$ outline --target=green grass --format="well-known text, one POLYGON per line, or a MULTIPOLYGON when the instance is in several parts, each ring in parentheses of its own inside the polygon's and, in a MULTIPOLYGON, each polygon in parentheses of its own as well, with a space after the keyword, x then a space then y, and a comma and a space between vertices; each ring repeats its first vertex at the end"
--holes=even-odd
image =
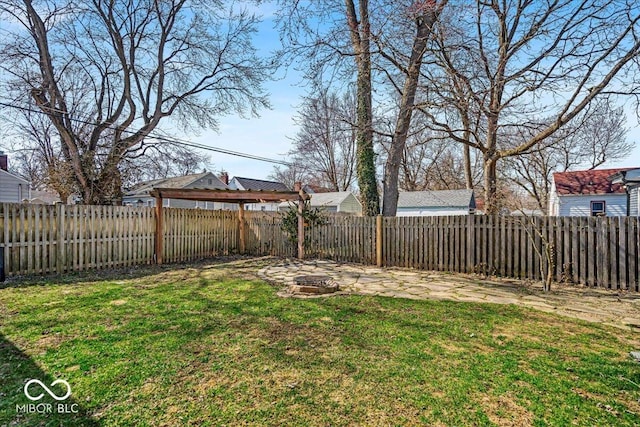
MULTIPOLYGON (((70 276, 39 283, 22 282, 0 290, 0 425, 108 425, 112 426, 179 425, 334 425, 640 425, 640 366, 629 358, 628 352, 639 348, 637 334, 512 306, 349 296, 305 300, 277 298, 275 288, 252 277, 252 268, 225 262, 172 270, 150 270, 133 278, 125 275, 98 278, 70 276), (68 403, 79 404, 79 414, 16 414, 16 405, 28 403, 21 389, 28 378, 37 378, 48 384, 59 377, 69 381, 73 394, 68 403)), ((43 402, 54 402, 47 394, 43 402)))

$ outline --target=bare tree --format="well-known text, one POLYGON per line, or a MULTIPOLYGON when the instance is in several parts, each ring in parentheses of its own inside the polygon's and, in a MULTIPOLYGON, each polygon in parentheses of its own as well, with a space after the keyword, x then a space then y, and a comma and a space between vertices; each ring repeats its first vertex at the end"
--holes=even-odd
POLYGON ((398 175, 400 160, 410 127, 416 88, 426 44, 434 23, 447 0, 438 2, 434 0, 418 1, 363 0, 359 1, 345 0, 344 7, 333 1, 304 2, 280 2, 282 9, 280 22, 289 43, 288 53, 303 54, 308 73, 314 79, 330 70, 330 78, 351 81, 355 75, 358 105, 356 112, 358 162, 357 169, 358 183, 364 204, 365 215, 376 215, 379 211, 379 202, 375 166, 372 81, 389 83, 398 90, 400 102, 385 172, 384 186, 385 202, 384 214, 395 215, 398 192, 398 175), (398 78, 405 83, 397 83, 398 78))
MULTIPOLYGON (((449 189, 472 188, 480 182, 482 168, 477 163, 478 158, 470 156, 468 163, 464 153, 460 149, 460 145, 443 134, 435 132, 428 127, 422 115, 415 117, 402 155, 399 176, 399 188, 406 191, 438 190, 449 189), (469 168, 470 185, 467 184, 467 164, 469 168)), ((389 151, 391 138, 381 138, 381 144, 385 153, 389 151)))
MULTIPOLYGON (((432 119, 436 127, 448 133, 451 138, 480 151, 483 157, 485 202, 487 213, 498 213, 498 161, 523 154, 542 144, 578 116, 598 97, 608 94, 638 94, 638 81, 632 67, 637 66, 640 49, 639 27, 640 7, 637 3, 625 1, 595 2, 589 0, 540 2, 534 1, 506 2, 497 0, 485 1, 478 0, 473 8, 465 4, 448 8, 446 34, 437 38, 441 44, 434 54, 437 65, 449 79, 429 82, 432 86, 447 80, 448 87, 459 85, 467 96, 466 103, 453 110, 479 112, 481 134, 468 139, 463 133, 470 129, 460 124, 462 120, 448 122, 442 113, 428 109, 424 110, 432 119), (535 130, 516 145, 510 138, 515 134, 524 135, 526 130, 535 130)), ((455 102, 461 102, 462 96, 449 96, 455 102)), ((451 90, 440 89, 443 94, 451 90)), ((428 108, 431 101, 424 104, 428 108)))
POLYGON ((27 110, 18 110, 18 119, 5 129, 8 139, 12 141, 12 146, 14 153, 12 160, 16 173, 28 180, 34 189, 51 189, 59 194, 60 200, 67 200, 69 196, 75 192, 73 172, 63 156, 54 126, 46 116, 36 111, 27 110))
POLYGON ((352 188, 355 182, 356 168, 356 147, 357 129, 352 123, 357 104, 356 97, 353 91, 348 91, 342 96, 325 89, 319 92, 317 96, 307 97, 304 101, 297 118, 299 130, 293 141, 293 147, 290 153, 293 164, 302 166, 308 176, 320 185, 336 191, 346 191, 352 188))
POLYGON ((197 173, 207 169, 214 170, 209 156, 197 152, 178 143, 164 142, 148 143, 142 142, 146 145, 140 150, 136 147, 137 156, 127 156, 123 161, 120 167, 122 174, 123 188, 129 188, 142 181, 146 181, 177 176, 182 176, 197 173))
MULTIPOLYGON (((534 200, 541 211, 546 212, 552 183, 552 174, 580 168, 585 169, 594 169, 608 162, 619 160, 628 156, 634 145, 626 140, 627 131, 625 115, 622 107, 614 107, 608 99, 603 99, 595 101, 584 111, 559 131, 538 146, 535 150, 505 159, 504 175, 521 188, 534 200)), ((521 142, 515 135, 514 140, 521 142)))
POLYGON ((383 207, 382 212, 384 216, 396 216, 399 191, 398 178, 402 157, 411 126, 412 116, 416 101, 416 96, 421 70, 423 58, 427 49, 427 44, 432 34, 434 26, 442 10, 449 1, 441 0, 438 5, 437 0, 417 1, 408 10, 415 23, 415 33, 409 57, 404 59, 397 52, 390 54, 383 48, 388 43, 382 33, 377 39, 377 44, 383 57, 402 70, 405 76, 403 86, 400 91, 401 99, 395 127, 385 167, 385 175, 383 183, 383 207))
POLYGON ((288 166, 275 166, 270 174, 268 178, 281 183, 285 184, 288 188, 293 189, 298 182, 307 184, 312 183, 312 179, 307 173, 307 169, 301 165, 295 164, 291 164, 288 166))
POLYGON ((379 198, 376 173, 376 154, 374 150, 373 114, 372 101, 372 62, 371 39, 372 35, 369 0, 345 0, 343 4, 329 0, 309 2, 295 2, 279 0, 280 8, 278 22, 286 46, 281 53, 285 56, 284 62, 301 63, 308 81, 321 82, 328 73, 327 79, 350 82, 355 80, 357 105, 355 115, 357 150, 356 169, 357 181, 363 203, 364 215, 377 215, 379 211, 379 198))
POLYGON ((122 174, 120 167, 125 159, 137 155, 135 148, 169 117, 186 128, 216 126, 216 116, 233 112, 256 114, 258 109, 269 105, 260 83, 269 77, 271 65, 257 57, 251 41, 257 22, 255 17, 224 1, 170 0, 161 2, 150 0, 122 1, 86 0, 77 1, 49 0, 36 3, 30 0, 19 2, 0 0, 0 13, 15 24, 10 27, 11 37, 4 36, 0 52, 2 70, 7 77, 2 83, 17 108, 36 108, 46 115, 55 129, 64 162, 71 168, 74 185, 79 191, 84 203, 100 204, 116 202, 121 198, 122 174))

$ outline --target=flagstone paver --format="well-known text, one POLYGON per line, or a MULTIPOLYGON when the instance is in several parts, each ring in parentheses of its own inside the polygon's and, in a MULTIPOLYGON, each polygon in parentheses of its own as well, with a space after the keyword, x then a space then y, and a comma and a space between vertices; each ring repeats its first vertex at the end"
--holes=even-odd
MULTIPOLYGON (((622 328, 640 331, 640 295, 632 292, 588 288, 579 286, 557 285, 553 287, 551 292, 543 293, 541 285, 524 281, 512 280, 484 279, 471 275, 444 273, 392 268, 380 268, 322 260, 274 260, 270 264, 262 268, 259 273, 260 277, 275 284, 282 284, 284 290, 293 281, 294 277, 301 275, 327 275, 339 284, 341 290, 338 294, 376 295, 400 298, 446 300, 503 304, 515 304, 543 311, 594 322, 599 322, 622 328)), ((293 296, 281 291, 281 296, 293 296)))

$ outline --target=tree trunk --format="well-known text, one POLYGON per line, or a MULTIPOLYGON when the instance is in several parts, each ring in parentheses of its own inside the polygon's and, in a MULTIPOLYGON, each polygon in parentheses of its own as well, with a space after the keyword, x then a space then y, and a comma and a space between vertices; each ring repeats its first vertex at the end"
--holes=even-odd
POLYGON ((485 214, 490 215, 498 215, 500 208, 497 191, 497 161, 498 159, 493 156, 485 154, 484 159, 484 187, 485 209, 485 214))
POLYGON ((395 216, 397 211, 397 205, 399 193, 398 182, 398 175, 403 153, 406 143, 411 121, 422 61, 425 52, 428 39, 431 34, 434 23, 439 13, 434 7, 425 12, 425 16, 417 16, 416 21, 417 28, 403 89, 401 103, 394 134, 391 144, 385 170, 383 201, 383 216, 395 216))
MULTIPOLYGON (((463 144, 463 157, 465 177, 465 183, 466 189, 473 189, 473 180, 471 164, 471 159, 470 148, 468 144, 463 144)), ((464 135, 465 140, 469 141, 469 131, 465 131, 465 137, 464 135)))
POLYGON ((370 31, 368 0, 359 1, 360 22, 358 22, 354 0, 345 0, 346 14, 357 67, 357 129, 356 141, 357 147, 357 179, 363 204, 363 215, 368 216, 374 216, 379 214, 379 197, 377 185, 373 139, 372 110, 370 31))

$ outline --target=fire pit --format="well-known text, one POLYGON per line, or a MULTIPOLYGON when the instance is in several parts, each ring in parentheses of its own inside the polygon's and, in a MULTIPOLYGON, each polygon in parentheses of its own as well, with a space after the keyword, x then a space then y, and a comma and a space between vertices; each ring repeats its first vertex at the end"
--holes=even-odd
POLYGON ((317 295, 333 293, 339 290, 339 287, 337 283, 331 280, 330 276, 316 275, 305 275, 294 277, 293 282, 289 287, 289 292, 292 294, 317 295))

